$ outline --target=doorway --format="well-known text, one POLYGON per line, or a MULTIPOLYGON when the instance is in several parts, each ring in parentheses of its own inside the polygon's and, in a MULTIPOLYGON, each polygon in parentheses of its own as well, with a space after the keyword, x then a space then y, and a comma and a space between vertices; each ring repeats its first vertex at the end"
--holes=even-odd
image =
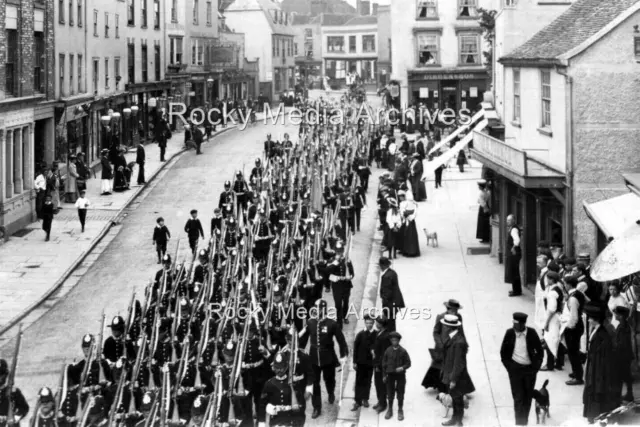
POLYGON ((450 109, 454 110, 457 115, 458 107, 457 97, 458 93, 458 81, 441 81, 441 93, 442 91, 441 102, 442 102, 441 107, 442 110, 451 108, 450 109))
POLYGON ((43 120, 39 120, 35 121, 34 132, 34 154, 33 158, 34 162, 34 167, 36 172, 42 167, 47 166, 46 161, 45 154, 46 130, 47 119, 43 120))

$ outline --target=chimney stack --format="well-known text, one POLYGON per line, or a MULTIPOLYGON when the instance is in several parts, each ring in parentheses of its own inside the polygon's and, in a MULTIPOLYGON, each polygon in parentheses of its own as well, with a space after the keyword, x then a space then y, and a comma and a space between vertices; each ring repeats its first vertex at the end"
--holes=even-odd
POLYGON ((371 14, 374 16, 377 16, 378 14, 378 7, 379 7, 378 3, 373 3, 372 6, 372 10, 371 14))
POLYGON ((371 2, 368 0, 358 0, 357 3, 357 11, 359 15, 366 16, 371 15, 371 2))

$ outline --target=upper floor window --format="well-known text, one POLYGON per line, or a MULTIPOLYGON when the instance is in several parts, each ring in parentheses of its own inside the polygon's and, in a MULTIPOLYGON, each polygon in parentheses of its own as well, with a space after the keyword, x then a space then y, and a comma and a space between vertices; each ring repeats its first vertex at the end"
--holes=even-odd
POLYGON ((40 31, 36 31, 34 34, 35 54, 33 59, 34 63, 34 90, 37 92, 44 93, 44 84, 45 80, 44 76, 45 66, 45 54, 46 56, 44 37, 44 33, 40 31))
POLYGON ((477 17, 477 0, 458 0, 459 10, 458 16, 462 18, 473 18, 477 17))
POLYGON ((544 127, 551 127, 551 72, 546 70, 542 70, 541 73, 541 117, 542 115, 541 126, 544 127))
POLYGON ((154 48, 154 56, 155 76, 155 80, 160 82, 161 78, 161 54, 160 45, 155 45, 154 48))
POLYGON ((69 20, 69 25, 74 25, 74 18, 73 20, 74 11, 73 0, 69 0, 68 8, 69 20))
POLYGON ((109 88, 109 82, 110 78, 109 73, 109 58, 105 58, 104 62, 105 72, 104 70, 105 80, 105 90, 108 90, 109 88))
POLYGON ((159 0, 154 0, 154 29, 160 29, 160 7, 159 0))
POLYGON ((147 0, 141 0, 141 27, 146 28, 148 23, 147 18, 147 0))
POLYGON ((328 36, 327 39, 327 51, 330 52, 344 52, 344 37, 342 36, 328 36))
POLYGON ((437 34, 429 33, 422 33, 417 35, 418 57, 418 65, 435 65, 439 63, 439 40, 437 34))
POLYGON ((64 24, 65 22, 64 14, 65 10, 65 0, 59 0, 58 9, 59 18, 59 22, 60 24, 64 24))
POLYGON ((437 0, 417 0, 417 18, 437 18, 437 0))
POLYGON ((62 97, 66 96, 67 92, 65 86, 65 58, 66 60, 65 54, 60 54, 59 57, 59 82, 60 96, 62 97))
POLYGON ((299 52, 298 47, 298 43, 294 43, 294 55, 297 56, 298 56, 299 52))
POLYGON ((305 37, 306 39, 310 39, 313 38, 313 30, 310 28, 306 28, 305 31, 305 37))
POLYGON ((170 37, 170 64, 182 64, 183 60, 183 37, 170 37))
POLYGON ((516 0, 503 0, 504 2, 504 7, 515 7, 516 5, 516 0))
POLYGON ((108 38, 109 36, 109 13, 107 12, 105 12, 105 38, 108 38))
POLYGON ((197 0, 193 0, 193 23, 194 25, 198 25, 199 4, 199 1, 197 0))
POLYGON ((355 53, 357 50, 357 43, 356 36, 349 36, 349 52, 351 53, 355 53))
POLYGON ((93 24, 94 36, 98 36, 98 10, 94 10, 93 17, 94 21, 93 24))
POLYGON ((177 0, 172 0, 171 13, 171 21, 173 22, 177 22, 177 0))
POLYGON ((212 25, 212 21, 213 11, 212 4, 211 0, 208 0, 207 3, 206 8, 207 6, 206 15, 206 22, 208 26, 212 25))
POLYGON ((6 29, 6 48, 5 73, 5 90, 7 95, 16 96, 18 95, 18 61, 19 57, 18 48, 18 33, 17 29, 6 29))
POLYGON ((127 24, 131 26, 135 25, 135 7, 134 0, 127 0, 127 24))
POLYGON ((363 52, 367 53, 371 53, 376 51, 376 39, 375 35, 365 35, 362 40, 363 46, 363 52))
POLYGON ((477 34, 463 34, 459 36, 460 65, 479 65, 482 63, 480 62, 479 35, 477 34))
POLYGON ((513 96, 514 100, 513 111, 513 120, 519 123, 521 116, 521 105, 520 82, 520 70, 515 70, 514 68, 513 73, 513 96))
POLYGON ((135 46, 133 43, 129 43, 131 44, 128 44, 127 67, 128 73, 128 82, 131 83, 135 83, 135 46))
POLYGON ((83 6, 82 4, 84 0, 77 0, 77 24, 80 28, 83 24, 83 6))
POLYGON ((93 63, 93 70, 92 77, 93 87, 94 93, 97 93, 99 88, 98 89, 99 79, 99 60, 94 58, 93 63))
POLYGON ((115 16, 115 37, 118 38, 119 38, 119 27, 120 29, 119 22, 119 16, 117 13, 115 16))

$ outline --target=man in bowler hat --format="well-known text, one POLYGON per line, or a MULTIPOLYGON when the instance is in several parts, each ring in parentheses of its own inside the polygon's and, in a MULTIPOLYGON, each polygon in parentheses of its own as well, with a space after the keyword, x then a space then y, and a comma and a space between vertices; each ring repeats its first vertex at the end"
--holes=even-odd
POLYGON ((526 326, 527 315, 516 311, 513 315, 513 327, 508 329, 505 334, 501 348, 501 360, 508 373, 514 402, 515 420, 515 425, 527 425, 538 371, 542 363, 544 353, 540 339, 535 329, 526 326))
POLYGON ((401 290, 399 286, 398 275, 391 267, 391 261, 385 257, 381 257, 379 263, 381 272, 380 287, 380 295, 382 302, 383 313, 388 317, 388 322, 387 329, 390 331, 396 331, 396 315, 399 310, 405 307, 405 304, 401 290))
POLYGON ((457 315, 452 314, 448 314, 440 321, 448 333, 444 346, 444 354, 441 380, 452 400, 453 413, 451 419, 442 423, 445 426, 462 426, 462 421, 464 414, 464 395, 474 392, 475 388, 467 369, 467 364, 468 344, 464 335, 459 329, 462 325, 457 315))

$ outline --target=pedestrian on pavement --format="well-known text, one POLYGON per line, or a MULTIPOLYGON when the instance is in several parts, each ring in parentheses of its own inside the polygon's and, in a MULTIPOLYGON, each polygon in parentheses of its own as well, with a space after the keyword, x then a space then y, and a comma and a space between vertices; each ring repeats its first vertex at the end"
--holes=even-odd
POLYGON ((375 320, 368 315, 364 315, 364 319, 365 329, 360 331, 355 337, 353 350, 354 368, 356 370, 355 389, 355 402, 352 411, 356 411, 361 407, 369 408, 369 401, 373 372, 373 364, 374 346, 376 334, 373 328, 375 320))
POLYGON ((615 390, 612 383, 614 379, 613 350, 613 344, 610 336, 604 324, 606 316, 604 307, 600 305, 587 304, 584 311, 587 316, 589 325, 588 350, 583 398, 583 415, 591 424, 598 415, 614 409, 619 398, 619 390, 615 390))
POLYGON ((390 332, 387 329, 388 320, 383 315, 377 317, 375 322, 377 332, 374 343, 374 357, 373 361, 374 369, 374 380, 378 402, 373 408, 378 413, 384 412, 387 408, 387 398, 386 385, 384 381, 384 373, 382 369, 382 359, 386 350, 391 344, 389 337, 390 332))
POLYGON ((167 144, 167 134, 169 131, 167 123, 163 117, 160 121, 159 128, 156 133, 155 137, 159 147, 160 151, 160 161, 165 163, 165 156, 167 144))
POLYGON ((78 191, 86 190, 86 180, 91 179, 91 169, 86 165, 85 160, 85 153, 77 153, 77 158, 75 163, 77 172, 79 176, 78 175, 77 181, 78 191))
POLYGON ((508 231, 505 270, 505 282, 512 284, 512 291, 509 292, 509 296, 512 297, 520 296, 522 294, 520 270, 520 263, 522 256, 522 250, 520 245, 521 241, 521 230, 517 224, 513 215, 508 215, 507 220, 507 233, 508 231))
MULTIPOLYGON (((439 165, 434 171, 435 177, 435 187, 436 189, 442 187, 442 176, 445 166, 445 164, 438 161, 439 165)), ((442 153, 438 150, 434 153, 434 157, 439 157, 442 153)))
POLYGON ((458 153, 456 162, 458 166, 461 173, 464 173, 464 166, 467 162, 467 159, 463 148, 458 153))
POLYGON ((138 185, 143 185, 146 183, 145 176, 145 170, 144 168, 146 160, 146 154, 144 146, 142 142, 140 141, 137 148, 136 155, 136 162, 138 165, 138 174, 137 181, 138 185))
POLYGON ((323 376, 328 396, 329 405, 335 403, 336 367, 340 366, 344 369, 344 364, 348 356, 348 347, 343 333, 337 322, 327 316, 327 302, 321 299, 316 302, 316 315, 311 317, 307 322, 307 326, 301 331, 300 344, 301 348, 305 348, 308 340, 310 344, 310 355, 313 368, 314 377, 312 401, 313 409, 312 418, 316 419, 321 415, 322 403, 320 381, 323 376), (339 343, 340 361, 336 355, 334 345, 334 339, 339 343))
POLYGON ((546 299, 546 316, 543 331, 543 336, 547 358, 547 364, 540 370, 547 371, 552 371, 555 369, 561 370, 564 363, 564 346, 560 343, 561 339, 561 314, 564 306, 565 296, 562 287, 559 274, 550 270, 545 276, 547 292, 546 299))
POLYGON ((42 227, 46 234, 45 241, 50 241, 50 234, 52 226, 52 223, 55 212, 52 196, 49 194, 45 197, 45 201, 42 208, 42 214, 43 222, 42 227))
POLYGON ((196 147, 196 153, 197 155, 202 154, 201 150, 201 146, 203 142, 203 133, 201 129, 196 125, 194 124, 192 128, 193 139, 196 147))
POLYGON ((391 346, 386 349, 382 361, 382 369, 386 386, 388 402, 388 407, 384 418, 388 420, 393 416, 393 401, 397 395, 398 407, 398 421, 404 420, 403 406, 406 383, 406 370, 411 367, 411 361, 408 352, 398 344, 402 338, 399 333, 394 331, 389 334, 391 346))
POLYGON ((629 401, 634 401, 633 394, 633 378, 631 374, 631 365, 634 357, 632 345, 633 341, 632 337, 633 335, 631 327, 628 321, 630 309, 624 306, 618 306, 614 308, 614 315, 618 321, 618 325, 613 336, 614 356, 614 372, 613 397, 620 397, 624 385, 626 388, 626 393, 622 400, 629 401))
POLYGON ((109 149, 103 149, 101 153, 102 154, 101 161, 101 195, 110 195, 112 192, 111 180, 113 177, 113 170, 108 158, 109 153, 109 149))
POLYGON ((508 373, 512 395, 514 401, 515 425, 527 425, 536 381, 537 373, 541 366, 544 355, 540 339, 535 329, 526 326, 527 315, 516 311, 513 315, 513 327, 508 329, 505 334, 500 351, 501 360, 508 373))
POLYGON ((198 241, 200 237, 204 240, 204 233, 203 228, 200 221, 197 217, 198 211, 194 209, 190 211, 191 217, 186 223, 184 230, 188 235, 189 243, 192 253, 194 256, 198 245, 198 241))
POLYGON ((61 178, 59 173, 58 164, 54 163, 51 168, 48 174, 47 179, 47 190, 48 194, 52 197, 52 201, 54 209, 54 213, 58 214, 57 213, 60 208, 60 196, 61 178))
POLYGON ((81 232, 84 232, 87 210, 90 205, 90 201, 85 197, 87 192, 83 189, 80 193, 80 197, 76 200, 75 205, 78 210, 78 214, 81 226, 81 232))
POLYGON ((386 218, 386 226, 387 230, 386 235, 386 246, 389 253, 389 258, 396 259, 397 257, 397 251, 402 248, 402 232, 401 234, 402 218, 399 209, 397 199, 390 197, 387 200, 389 207, 386 218))
POLYGON ((42 207, 44 203, 46 195, 46 186, 45 169, 43 168, 39 170, 34 182, 34 187, 36 191, 36 211, 38 219, 42 219, 42 207))
POLYGON ((69 157, 69 160, 67 164, 67 178, 65 182, 65 199, 67 203, 75 203, 78 196, 77 180, 79 177, 75 163, 77 158, 75 154, 71 154, 69 157))
POLYGON ((391 332, 396 331, 396 317, 399 310, 405 308, 405 304, 401 290, 399 286, 398 274, 391 267, 391 261, 385 257, 381 257, 379 260, 379 266, 381 271, 380 288, 380 295, 382 302, 382 308, 384 313, 388 320, 387 329, 391 332))
POLYGON ((475 391, 475 387, 471 379, 467 370, 467 360, 468 346, 465 336, 459 329, 462 325, 458 317, 459 316, 446 314, 441 322, 446 329, 448 335, 444 345, 444 355, 442 371, 442 381, 451 397, 453 411, 452 418, 448 421, 441 423, 445 426, 462 426, 462 421, 464 413, 464 395, 469 394, 475 391))
MULTIPOLYGON (((446 388, 441 379, 442 364, 444 357, 444 344, 448 336, 448 331, 443 325, 441 321, 447 315, 456 315, 462 324, 462 317, 459 312, 462 308, 461 304, 456 299, 451 299, 443 303, 446 308, 446 311, 436 316, 433 332, 433 336, 435 345, 434 349, 430 351, 432 359, 432 363, 423 379, 422 386, 427 389, 434 388, 439 392, 445 392, 446 388)), ((461 325, 459 330, 463 333, 463 326, 461 325)))
POLYGON ((489 243, 491 231, 490 222, 491 213, 490 208, 490 194, 487 188, 487 181, 483 179, 478 181, 479 194, 478 195, 478 210, 476 238, 482 243, 489 243))
POLYGON ((572 276, 565 277, 565 282, 568 292, 568 297, 563 312, 561 320, 563 324, 561 333, 566 344, 567 353, 572 370, 571 379, 565 383, 568 385, 583 385, 583 356, 581 352, 581 339, 584 332, 583 313, 586 300, 584 294, 577 289, 578 281, 576 277, 572 276))

